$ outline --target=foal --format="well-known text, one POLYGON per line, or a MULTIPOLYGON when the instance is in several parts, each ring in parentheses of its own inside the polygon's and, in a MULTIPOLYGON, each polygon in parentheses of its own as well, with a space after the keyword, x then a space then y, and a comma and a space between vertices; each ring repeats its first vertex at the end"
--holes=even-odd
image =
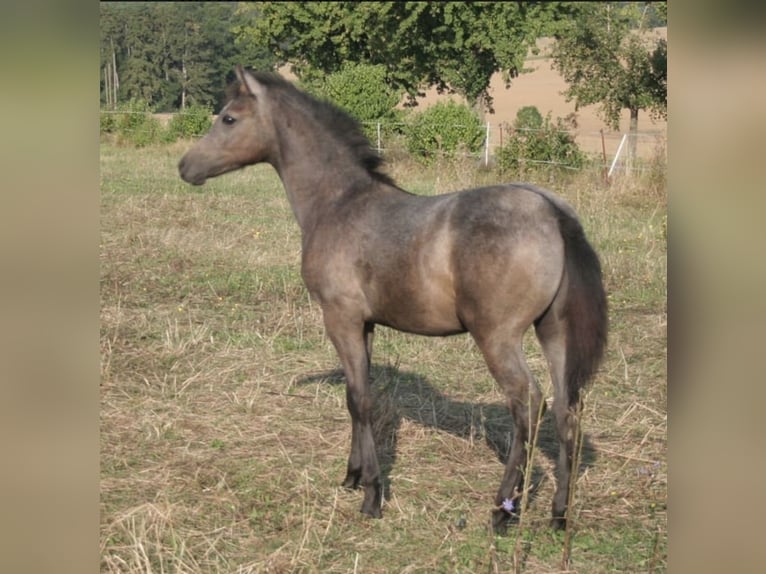
POLYGON ((542 395, 527 365, 522 349, 522 336, 533 324, 549 366, 555 394, 553 406, 560 447, 551 525, 565 528, 569 486, 571 481, 580 390, 593 375, 603 355, 607 334, 607 306, 598 257, 591 247, 572 207, 550 191, 526 184, 500 185, 429 197, 407 193, 380 171, 381 160, 352 118, 334 106, 310 97, 276 75, 247 72, 237 67, 238 90, 220 114, 209 133, 184 155, 178 167, 183 180, 199 186, 212 177, 262 161, 271 164, 279 174, 302 235, 302 276, 311 295, 321 306, 326 330, 342 363, 347 383, 347 404, 352 420, 352 440, 344 487, 366 489, 361 512, 374 517, 381 517, 382 484, 372 431, 369 373, 375 324, 422 335, 441 336, 470 332, 507 400, 514 422, 513 440, 493 512, 493 526, 498 533, 504 531, 519 497, 542 405, 542 395))

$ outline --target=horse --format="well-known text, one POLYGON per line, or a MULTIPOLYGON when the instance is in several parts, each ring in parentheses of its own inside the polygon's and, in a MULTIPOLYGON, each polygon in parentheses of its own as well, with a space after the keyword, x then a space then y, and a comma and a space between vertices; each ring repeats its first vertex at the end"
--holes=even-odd
POLYGON ((208 132, 185 153, 178 166, 181 179, 193 185, 246 166, 266 162, 276 169, 301 232, 301 276, 310 295, 321 307, 324 328, 339 357, 346 382, 346 401, 351 420, 351 447, 343 487, 365 489, 361 513, 381 518, 382 479, 373 436, 370 373, 375 325, 426 336, 448 336, 469 332, 507 401, 514 426, 513 439, 491 513, 493 530, 503 534, 518 508, 538 423, 547 404, 526 362, 521 340, 532 324, 546 359, 554 390, 552 407, 559 444, 551 527, 565 529, 582 390, 598 369, 607 341, 607 304, 599 258, 587 239, 573 207, 549 190, 524 183, 504 184, 430 196, 407 193, 382 170, 383 161, 361 129, 360 123, 338 107, 305 93, 276 73, 248 71, 237 65, 227 102, 208 132))

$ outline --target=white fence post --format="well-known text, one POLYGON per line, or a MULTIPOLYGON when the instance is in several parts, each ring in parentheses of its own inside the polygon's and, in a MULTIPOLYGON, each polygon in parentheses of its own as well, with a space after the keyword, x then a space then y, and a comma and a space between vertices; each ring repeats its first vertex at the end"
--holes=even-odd
POLYGON ((628 134, 626 132, 623 136, 619 145, 616 153, 609 170, 607 176, 610 178, 617 163, 623 147, 627 138, 628 134))
POLYGON ((484 162, 485 166, 488 166, 489 152, 490 127, 490 123, 488 121, 486 124, 485 147, 484 162))
POLYGON ((381 154, 381 125, 379 121, 377 123, 377 150, 378 154, 381 154))

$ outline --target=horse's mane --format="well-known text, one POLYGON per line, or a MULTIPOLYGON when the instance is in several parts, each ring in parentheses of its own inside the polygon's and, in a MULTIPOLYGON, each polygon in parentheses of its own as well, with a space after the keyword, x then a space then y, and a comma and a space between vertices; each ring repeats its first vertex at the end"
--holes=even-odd
MULTIPOLYGON (((369 174, 374 180, 391 185, 396 185, 392 178, 380 170, 384 163, 383 159, 371 145, 370 141, 363 132, 360 123, 348 113, 330 102, 321 100, 296 88, 293 84, 277 74, 269 72, 249 72, 260 84, 288 96, 305 110, 340 143, 346 146, 356 160, 369 174)), ((236 80, 234 86, 239 86, 236 80)))

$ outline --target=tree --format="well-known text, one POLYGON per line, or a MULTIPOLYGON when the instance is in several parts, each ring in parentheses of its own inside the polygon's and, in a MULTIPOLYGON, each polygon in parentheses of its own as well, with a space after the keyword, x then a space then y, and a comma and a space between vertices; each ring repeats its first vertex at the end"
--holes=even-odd
POLYGON ((491 110, 491 98, 487 92, 491 76, 498 71, 502 72, 507 84, 521 71, 528 50, 544 27, 558 15, 569 10, 567 3, 557 2, 362 2, 261 2, 242 4, 237 12, 244 23, 234 29, 238 44, 265 48, 276 56, 279 64, 290 63, 300 78, 338 72, 345 62, 385 66, 387 83, 396 91, 407 93, 409 103, 413 104, 424 88, 435 86, 441 91, 458 92, 472 105, 483 104, 491 110))
POLYGON ((665 40, 647 38, 641 25, 643 13, 637 3, 600 3, 592 2, 579 4, 579 13, 571 21, 561 23, 555 31, 556 41, 552 53, 554 67, 559 70, 569 86, 564 93, 569 101, 574 99, 577 107, 599 103, 601 118, 613 129, 618 129, 622 109, 630 110, 630 130, 632 134, 630 154, 634 157, 639 114, 640 110, 648 110, 654 117, 667 117, 667 45, 665 40))
POLYGON ((117 67, 118 52, 123 44, 124 30, 123 22, 115 10, 102 10, 100 16, 100 48, 101 74, 101 91, 102 99, 109 109, 114 109, 118 101, 119 79, 117 67))
POLYGON ((121 101, 132 99, 146 101, 155 111, 170 111, 192 105, 210 106, 223 104, 226 83, 233 79, 233 70, 236 63, 250 63, 250 58, 256 55, 269 66, 274 58, 258 48, 248 48, 244 51, 237 47, 232 31, 237 5, 233 2, 173 2, 155 3, 101 2, 100 9, 101 94, 103 103, 113 108, 121 101))
MULTIPOLYGON (((207 106, 215 104, 220 107, 224 102, 226 84, 233 79, 235 65, 243 63, 254 52, 249 49, 245 55, 236 45, 232 29, 235 23, 236 3, 230 2, 189 2, 187 3, 163 3, 180 17, 178 40, 175 69, 180 86, 180 106, 183 110, 187 103, 207 106)), ((268 54, 260 54, 264 60, 270 61, 268 54)))
POLYGON ((120 93, 128 99, 142 100, 152 104, 160 95, 162 79, 162 64, 161 59, 166 52, 160 43, 159 22, 153 13, 154 9, 152 5, 147 3, 137 3, 131 8, 125 7, 123 14, 130 14, 128 19, 125 23, 125 34, 123 39, 124 57, 122 64, 120 93))

